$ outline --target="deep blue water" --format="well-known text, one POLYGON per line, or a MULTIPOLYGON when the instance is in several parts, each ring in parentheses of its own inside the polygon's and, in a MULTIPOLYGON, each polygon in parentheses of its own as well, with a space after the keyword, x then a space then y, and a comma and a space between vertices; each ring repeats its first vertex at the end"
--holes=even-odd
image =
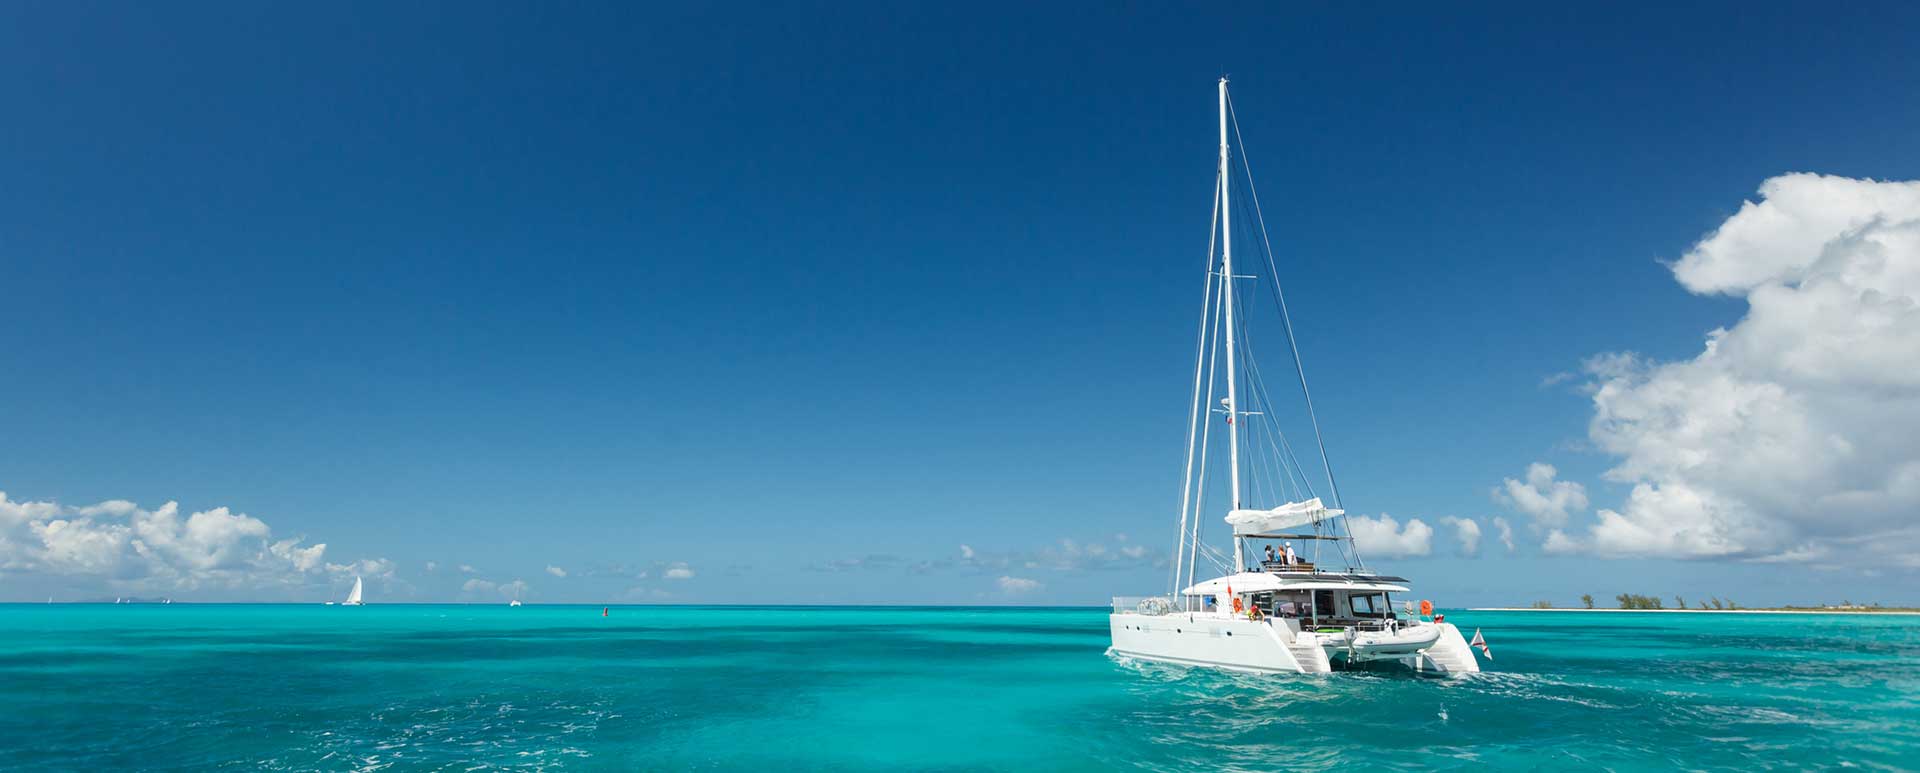
POLYGON ((1451 679, 1374 674, 1262 677, 1121 663, 1109 658, 1104 609, 711 608, 553 606, 174 606, 0 605, 0 769, 189 769, 456 770, 493 768, 783 770, 929 769, 978 770, 1441 768, 1504 769, 1920 769, 1920 617, 1453 612, 1449 621, 1485 630, 1496 657, 1481 676, 1451 679))

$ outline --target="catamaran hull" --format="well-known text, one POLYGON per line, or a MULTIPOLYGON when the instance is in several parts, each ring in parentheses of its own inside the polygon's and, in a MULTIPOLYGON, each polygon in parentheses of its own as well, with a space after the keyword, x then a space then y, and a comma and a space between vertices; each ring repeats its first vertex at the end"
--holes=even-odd
POLYGON ((1329 673, 1336 661, 1396 664, 1414 672, 1446 675, 1479 672, 1479 666, 1464 638, 1452 624, 1438 624, 1438 636, 1423 648, 1412 650, 1409 641, 1387 641, 1372 645, 1350 645, 1344 640, 1307 634, 1297 635, 1281 623, 1182 614, 1148 615, 1125 613, 1110 615, 1113 654, 1131 659, 1253 673, 1329 673))
POLYGON ((1472 649, 1457 627, 1450 623, 1440 623, 1441 635, 1435 644, 1417 653, 1401 658, 1401 663, 1415 672, 1446 674, 1479 673, 1481 669, 1472 649))
POLYGON ((1110 618, 1114 654, 1136 659, 1258 673, 1308 673, 1329 671, 1323 657, 1317 662, 1309 655, 1304 659, 1279 639, 1278 632, 1266 624, 1247 620, 1194 617, 1182 614, 1156 616, 1132 614, 1114 614, 1110 618))

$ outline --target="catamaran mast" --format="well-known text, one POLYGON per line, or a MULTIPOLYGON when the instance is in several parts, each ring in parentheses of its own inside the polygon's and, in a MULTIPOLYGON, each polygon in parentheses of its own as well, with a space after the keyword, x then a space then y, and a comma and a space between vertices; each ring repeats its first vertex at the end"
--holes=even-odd
MULTIPOLYGON (((1231 207, 1229 197, 1230 168, 1229 163, 1227 78, 1221 77, 1218 87, 1219 122, 1219 169, 1221 229, 1223 254, 1222 267, 1222 300, 1224 304, 1227 396, 1225 408, 1229 429, 1229 457, 1231 488, 1231 511, 1241 508, 1240 468, 1238 458, 1240 428, 1236 419, 1239 414, 1236 396, 1235 292, 1231 245, 1231 207)), ((1233 539, 1234 557, 1233 573, 1244 569, 1241 541, 1236 535, 1233 539)))

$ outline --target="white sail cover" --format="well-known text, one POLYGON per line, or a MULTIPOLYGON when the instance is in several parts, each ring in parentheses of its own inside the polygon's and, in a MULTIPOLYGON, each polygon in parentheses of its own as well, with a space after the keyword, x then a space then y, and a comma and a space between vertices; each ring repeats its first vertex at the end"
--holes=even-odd
POLYGON ((1301 502, 1291 502, 1269 510, 1240 509, 1231 511, 1225 520, 1233 526, 1235 536, 1279 533, 1286 529, 1316 523, 1326 519, 1344 514, 1343 510, 1326 508, 1318 497, 1301 502))

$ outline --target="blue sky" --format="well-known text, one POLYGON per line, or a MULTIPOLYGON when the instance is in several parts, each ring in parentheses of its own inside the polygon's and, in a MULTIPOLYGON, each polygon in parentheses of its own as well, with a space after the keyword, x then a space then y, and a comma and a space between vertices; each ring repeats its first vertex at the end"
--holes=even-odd
MULTIPOLYGON (((1551 527, 1490 493, 1540 461, 1585 492, 1565 534, 1629 498, 1633 480, 1602 477, 1624 458, 1590 437, 1598 353, 1632 351, 1655 363, 1696 358, 1708 331, 1741 322, 1746 299, 1691 291, 1669 267, 1783 173, 1880 180, 1920 179, 1920 69, 1904 36, 1920 18, 1903 4, 1813 6, 1237 8, 1221 11, 1001 6, 348 5, 336 6, 45 4, 0 9, 0 348, 13 376, 0 382, 0 489, 18 503, 57 503, 40 524, 104 501, 248 514, 282 538, 325 544, 324 561, 262 581, 214 548, 188 569, 15 557, 0 579, 3 598, 143 593, 207 599, 324 597, 363 559, 389 599, 490 599, 516 578, 529 598, 558 601, 1084 603, 1161 588, 1177 503, 1189 361, 1214 162, 1214 79, 1229 74, 1334 462, 1350 509, 1433 525, 1431 551, 1385 562, 1442 603, 1500 603, 1631 592, 1733 596, 1747 603, 1916 600, 1908 561, 1778 560, 1792 545, 1717 553, 1545 548, 1551 527), (1444 517, 1476 518, 1488 534, 1472 558, 1456 555, 1444 517), (1494 516, 1515 525, 1515 550, 1493 544, 1494 516)), ((1882 524, 1806 540, 1870 537, 1882 524)))

